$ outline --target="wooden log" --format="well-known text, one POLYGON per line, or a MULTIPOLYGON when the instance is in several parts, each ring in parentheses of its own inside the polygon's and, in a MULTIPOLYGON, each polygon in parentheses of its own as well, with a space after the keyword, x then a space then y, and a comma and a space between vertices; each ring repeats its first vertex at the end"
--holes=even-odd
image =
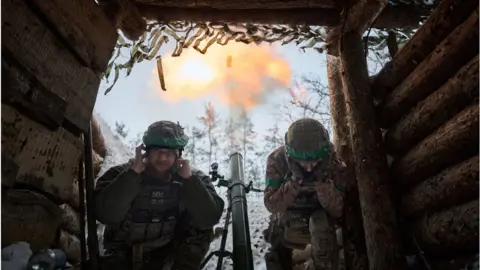
POLYGON ((407 43, 403 46, 395 57, 385 65, 379 73, 374 78, 372 85, 372 90, 376 98, 382 100, 410 74, 434 49, 449 34, 470 15, 473 9, 478 6, 478 1, 474 0, 445 0, 440 2, 433 12, 419 29, 415 33, 407 43))
POLYGON ((77 173, 77 169, 82 151, 82 145, 79 139, 64 129, 60 128, 53 132, 47 129, 42 125, 27 118, 9 105, 2 104, 1 111, 2 131, 2 153, 9 157, 19 166, 17 174, 15 178, 17 183, 26 184, 39 189, 50 194, 55 199, 62 202, 70 199, 72 181, 77 173))
MULTIPOLYGON (((343 91, 343 87, 341 79, 340 68, 340 61, 338 57, 327 55, 327 70, 330 99, 330 111, 332 119, 333 132, 334 136, 333 141, 336 152, 345 163, 353 166, 353 162, 347 117, 345 98, 343 91)), ((352 185, 356 185, 355 177, 350 179, 352 185)))
MULTIPOLYGON (((387 3, 387 4, 373 22, 372 27, 379 28, 385 28, 389 29, 394 28, 407 28, 414 29, 418 27, 420 22, 424 20, 424 18, 430 14, 430 11, 423 9, 419 9, 412 5, 407 5, 397 4, 393 5, 387 3)), ((367 26, 370 27, 370 25, 367 26)))
MULTIPOLYGON (((342 17, 340 22, 334 28, 328 29, 326 41, 328 45, 336 43, 343 33, 352 31, 356 31, 362 35, 368 27, 376 27, 380 25, 385 25, 385 28, 394 28, 392 22, 406 21, 410 20, 411 24, 407 26, 406 24, 400 28, 417 27, 423 14, 426 10, 415 9, 408 5, 397 5, 393 6, 388 4, 388 1, 380 0, 360 0, 349 3, 342 12, 343 17, 342 17), (407 14, 414 15, 410 19, 407 14)), ((337 56, 336 51, 329 50, 328 53, 337 56)))
POLYGON ((351 4, 348 8, 348 12, 344 13, 340 24, 335 28, 341 29, 346 32, 356 32, 362 35, 368 27, 372 24, 382 11, 387 5, 388 1, 386 0, 358 0, 351 4))
POLYGON ((62 219, 61 228, 73 235, 80 235, 80 218, 79 213, 76 212, 72 207, 67 204, 64 204, 59 207, 62 209, 62 219))
POLYGON ((464 66, 438 90, 421 102, 399 121, 388 130, 385 136, 385 144, 389 153, 398 154, 403 154, 437 128, 454 116, 471 103, 472 100, 478 97, 479 75, 479 59, 477 55, 464 66))
POLYGON ((93 1, 71 0, 72 1, 52 0, 28 0, 27 2, 37 9, 43 14, 49 23, 61 36, 66 44, 70 47, 81 62, 99 72, 105 72, 108 62, 113 52, 118 36, 115 28, 102 11, 100 7, 93 1))
POLYGON ((10 189, 3 194, 1 207, 2 227, 2 248, 20 241, 25 241, 29 243, 31 249, 35 252, 41 249, 50 247, 54 243, 57 231, 61 222, 61 210, 57 205, 41 194, 28 190, 10 189))
POLYGON ((33 76, 26 71, 14 58, 11 54, 4 50, 2 56, 2 90, 1 95, 3 103, 9 104, 17 108, 30 118, 40 123, 53 130, 61 126, 64 119, 67 103, 63 99, 49 91, 33 76))
POLYGON ((2 52, 7 51, 34 77, 47 89, 60 98, 66 101, 67 105, 64 117, 81 131, 87 131, 95 102, 100 82, 100 74, 81 64, 57 38, 56 36, 27 5, 25 1, 5 0, 2 4, 2 52))
POLYGON ((335 149, 340 158, 346 163, 347 167, 346 177, 347 179, 347 189, 345 194, 347 202, 344 209, 342 227, 343 240, 341 244, 345 247, 345 262, 347 269, 352 270, 368 269, 368 261, 365 244, 363 229, 363 224, 358 194, 357 183, 354 171, 355 167, 351 148, 350 135, 348 124, 345 98, 340 71, 340 59, 331 55, 327 55, 327 67, 328 81, 330 93, 330 108, 332 117, 335 149))
POLYGON ((447 122, 413 148, 401 158, 393 162, 391 169, 391 175, 395 178, 396 184, 403 187, 417 183, 439 172, 443 169, 458 163, 478 153, 479 141, 478 143, 479 129, 479 115, 478 102, 465 109, 456 116, 447 122))
POLYGON ((223 10, 207 8, 186 8, 164 7, 145 5, 138 5, 141 14, 146 18, 162 22, 181 20, 201 22, 218 21, 233 23, 249 23, 272 24, 276 23, 280 24, 301 25, 311 25, 334 26, 339 22, 340 18, 338 9, 308 8, 299 8, 294 11, 285 9, 271 10, 273 9, 241 9, 243 10, 227 9, 223 10))
POLYGON ((456 206, 443 211, 422 218, 412 226, 412 233, 421 249, 427 253, 435 254, 439 255, 456 253, 458 254, 478 251, 478 243, 479 235, 478 231, 479 225, 479 199, 475 200, 460 206, 456 206))
POLYGON ((409 217, 414 216, 419 216, 427 212, 431 212, 436 211, 472 200, 478 198, 479 188, 479 157, 476 156, 445 170, 431 178, 417 185, 402 196, 401 203, 401 207, 403 214, 409 217))
POLYGON ((182 8, 204 8, 206 7, 216 9, 279 9, 302 8, 341 8, 346 1, 342 0, 341 1, 329 0, 290 0, 286 1, 270 0, 264 0, 260 1, 256 0, 242 0, 238 1, 228 0, 204 0, 200 2, 192 0, 158 1, 152 0, 135 0, 135 2, 155 6, 173 7, 182 8))
POLYGON ((387 127, 400 119, 404 114, 418 103, 436 90, 446 82, 449 78, 478 53, 478 18, 478 8, 459 26, 444 40, 440 43, 432 53, 428 55, 426 59, 419 64, 417 68, 388 96, 384 102, 380 104, 378 110, 379 122, 382 127, 387 127))
POLYGON ((370 269, 405 269, 406 264, 397 233, 397 219, 389 193, 387 165, 382 148, 380 129, 376 125, 374 114, 373 99, 371 94, 363 43, 360 34, 356 32, 349 32, 344 35, 340 42, 346 45, 340 44, 340 55, 342 80, 347 108, 354 161, 355 165, 361 207, 365 232, 367 252, 370 269))
POLYGON ((60 230, 60 233, 58 241, 58 247, 64 251, 67 257, 68 261, 73 262, 80 262, 81 258, 80 253, 80 240, 74 235, 70 234, 64 230, 60 230))
POLYGON ((67 202, 71 207, 77 210, 80 209, 80 202, 79 191, 78 180, 75 179, 72 183, 71 188, 71 192, 72 196, 71 197, 67 202))
POLYGON ((137 41, 147 30, 147 22, 139 11, 137 5, 131 1, 105 1, 98 1, 108 19, 113 22, 116 28, 121 30, 124 37, 132 41, 137 41))
MULTIPOLYGON (((310 8, 274 9, 224 9, 202 8, 184 8, 144 5, 138 5, 141 14, 146 18, 164 22, 183 20, 189 21, 204 22, 219 21, 233 23, 250 23, 273 24, 308 25, 327 26, 337 26, 340 22, 340 9, 310 8)), ((421 19, 421 14, 415 10, 402 7, 400 10, 395 5, 386 9, 385 14, 380 14, 372 27, 379 28, 398 28, 413 27, 417 26, 421 19)))
POLYGON ((6 153, 2 152, 1 155, 1 180, 2 190, 4 187, 13 188, 15 184, 16 176, 18 173, 19 167, 12 158, 7 155, 6 153))

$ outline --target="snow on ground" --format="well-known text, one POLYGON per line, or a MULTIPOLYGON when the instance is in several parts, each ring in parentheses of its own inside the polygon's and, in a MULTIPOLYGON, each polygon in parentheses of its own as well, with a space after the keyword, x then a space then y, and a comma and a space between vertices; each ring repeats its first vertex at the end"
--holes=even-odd
MULTIPOLYGON (((247 207, 249 214, 249 220, 254 268, 260 270, 266 270, 264 256, 270 246, 264 239, 263 232, 268 226, 269 214, 265 208, 263 202, 263 194, 256 193, 252 193, 247 194, 247 207)), ((98 114, 94 114, 105 140, 107 151, 107 155, 104 160, 99 176, 111 167, 117 165, 124 163, 133 158, 133 154, 121 140, 115 135, 111 128, 98 114)), ((217 188, 217 192, 222 196, 225 202, 225 209, 220 222, 215 226, 223 228, 226 215, 226 209, 228 205, 228 201, 226 197, 226 188, 217 188)), ((97 231, 99 238, 100 253, 103 253, 103 236, 104 226, 99 224, 97 231)), ((211 243, 210 252, 220 249, 221 235, 211 243)), ((226 244, 226 250, 232 251, 232 244, 231 223, 229 226, 229 232, 226 244)), ((213 256, 204 269, 216 269, 217 261, 217 257, 213 256)), ((232 261, 225 257, 222 269, 233 269, 232 261)))
MULTIPOLYGON (((268 251, 269 245, 264 238, 263 231, 268 228, 269 214, 263 203, 263 194, 253 193, 249 193, 247 196, 247 206, 251 239, 252 252, 254 263, 254 269, 262 270, 266 270, 266 266, 264 258, 265 253, 268 251)), ((223 227, 224 225, 227 211, 228 201, 226 197, 225 190, 227 188, 222 188, 221 192, 217 187, 217 191, 221 194, 226 204, 224 212, 220 222, 216 227, 223 227)), ((226 250, 233 252, 232 237, 232 230, 231 219, 230 222, 226 245, 226 250)), ((221 235, 214 240, 210 246, 210 251, 208 252, 214 251, 219 249, 221 244, 221 235)), ((217 263, 217 257, 213 256, 204 269, 216 269, 217 263)), ((225 257, 222 269, 233 269, 233 265, 231 260, 225 257)))

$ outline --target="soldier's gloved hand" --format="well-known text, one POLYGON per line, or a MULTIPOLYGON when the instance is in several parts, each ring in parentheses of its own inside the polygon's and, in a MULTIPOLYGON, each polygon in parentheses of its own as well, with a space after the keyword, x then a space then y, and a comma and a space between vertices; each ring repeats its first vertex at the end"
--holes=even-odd
POLYGON ((133 163, 131 167, 134 171, 138 173, 142 173, 145 169, 146 168, 146 164, 144 163, 144 159, 146 156, 146 154, 142 153, 142 150, 146 149, 144 148, 146 147, 142 144, 141 144, 135 148, 135 158, 133 163))
POLYGON ((288 206, 292 205, 294 201, 298 195, 300 191, 300 185, 294 180, 289 180, 285 182, 284 182, 280 188, 280 191, 282 195, 284 203, 288 206))
POLYGON ((176 164, 178 168, 178 175, 184 179, 189 179, 192 175, 190 164, 189 160, 179 158, 178 160, 177 158, 176 164))
POLYGON ((343 201, 343 192, 337 189, 334 182, 330 179, 326 179, 328 180, 324 182, 317 182, 315 186, 316 194, 317 192, 317 197, 319 201, 322 206, 328 213, 334 217, 338 218, 342 215, 343 201))

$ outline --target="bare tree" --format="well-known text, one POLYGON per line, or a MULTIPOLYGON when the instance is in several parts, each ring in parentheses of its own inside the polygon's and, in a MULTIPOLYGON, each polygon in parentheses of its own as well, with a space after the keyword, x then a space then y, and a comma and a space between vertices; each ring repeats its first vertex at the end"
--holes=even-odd
POLYGON ((248 182, 253 181, 255 187, 257 187, 261 185, 263 177, 263 173, 262 166, 264 164, 262 159, 263 153, 259 152, 255 153, 248 158, 245 162, 248 168, 249 169, 245 172, 248 178, 248 182))
POLYGON ((226 157, 225 162, 229 161, 228 160, 228 156, 233 152, 237 152, 235 151, 241 152, 240 143, 239 145, 240 139, 241 138, 238 138, 239 123, 240 122, 236 121, 236 118, 230 117, 225 122, 225 128, 224 139, 225 137, 224 153, 226 157))
POLYGON ((241 143, 244 159, 248 159, 247 158, 249 151, 253 151, 256 148, 254 148, 256 133, 254 129, 254 125, 251 119, 246 110, 246 109, 243 108, 240 114, 239 121, 239 126, 241 133, 241 143))
POLYGON ((256 183, 259 179, 260 174, 259 163, 260 162, 255 151, 257 147, 258 141, 256 140, 257 134, 254 129, 254 125, 246 109, 242 108, 238 121, 239 132, 240 134, 241 150, 243 155, 245 167, 245 173, 248 178, 256 183))
POLYGON ((264 143, 265 141, 264 151, 269 153, 280 146, 284 143, 284 139, 279 129, 278 122, 275 122, 272 127, 267 130, 268 133, 264 136, 264 143))
POLYGON ((200 129, 196 127, 192 127, 190 128, 186 128, 188 133, 189 133, 190 141, 188 145, 186 146, 184 155, 189 158, 193 166, 197 166, 197 158, 198 150, 197 152, 198 143, 205 135, 205 133, 200 130, 200 129))
POLYGON ((138 133, 137 133, 135 137, 129 140, 127 144, 129 149, 133 152, 134 152, 136 147, 140 145, 142 142, 144 132, 140 132, 138 133))
POLYGON ((126 127, 126 125, 122 122, 115 122, 115 131, 122 139, 126 139, 126 138, 128 135, 129 131, 126 127))
POLYGON ((217 129, 219 125, 219 117, 215 110, 214 106, 209 102, 205 107, 205 114, 199 118, 199 119, 203 126, 203 130, 201 131, 205 134, 205 138, 207 141, 207 149, 203 148, 199 148, 199 153, 201 153, 205 156, 204 161, 208 161, 208 164, 211 164, 213 159, 215 156, 215 151, 217 151, 218 141, 216 136, 217 134, 217 129))
POLYGON ((294 89, 290 89, 291 97, 292 98, 280 105, 277 117, 284 121, 291 123, 300 118, 305 117, 313 118, 318 120, 328 128, 330 129, 331 125, 329 107, 329 94, 328 85, 322 82, 320 78, 309 76, 303 76, 300 80, 296 80, 294 89))

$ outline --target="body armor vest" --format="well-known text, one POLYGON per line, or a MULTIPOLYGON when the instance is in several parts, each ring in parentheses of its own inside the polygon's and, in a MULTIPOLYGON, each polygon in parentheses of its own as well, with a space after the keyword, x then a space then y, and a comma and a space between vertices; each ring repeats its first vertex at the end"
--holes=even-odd
POLYGON ((142 244, 144 251, 156 249, 166 245, 174 238, 177 222, 182 211, 180 208, 180 190, 182 183, 176 181, 166 182, 159 182, 153 179, 145 179, 142 184, 143 188, 132 203, 131 207, 124 222, 115 230, 110 233, 111 240, 132 246, 138 244, 142 244))

